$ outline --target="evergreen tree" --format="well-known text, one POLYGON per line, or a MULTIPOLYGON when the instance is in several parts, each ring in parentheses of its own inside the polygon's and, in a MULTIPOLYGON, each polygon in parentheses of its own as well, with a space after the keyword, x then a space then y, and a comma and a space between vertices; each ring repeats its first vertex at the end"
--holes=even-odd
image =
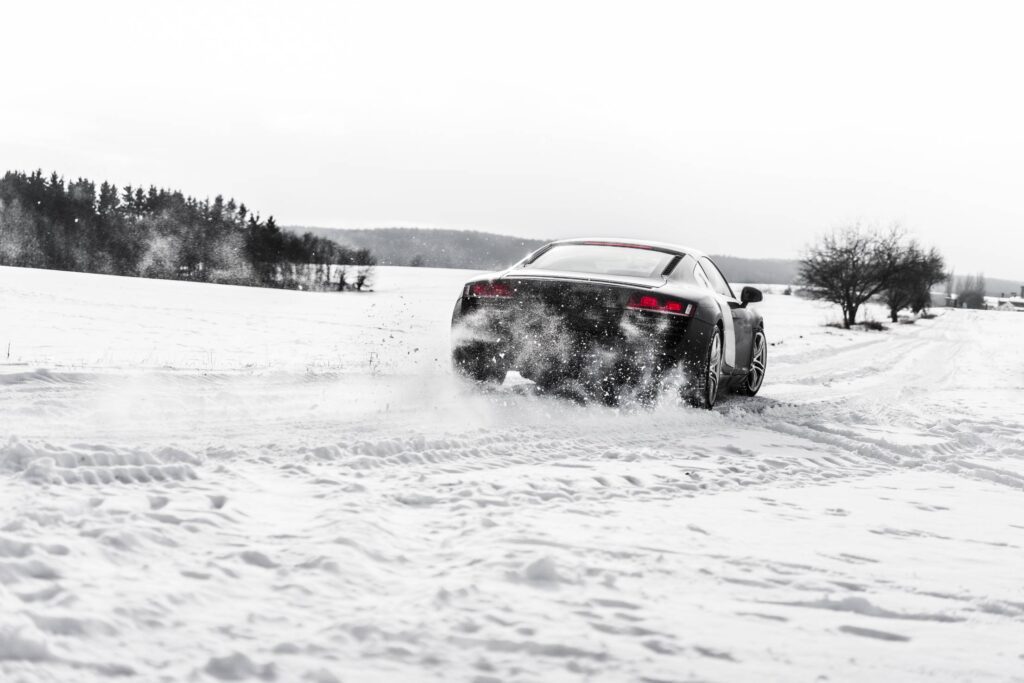
POLYGON ((0 181, 0 264, 140 276, 191 279, 282 287, 330 287, 332 265, 371 264, 376 260, 368 251, 357 252, 310 233, 299 235, 280 230, 272 216, 264 222, 244 205, 217 195, 211 203, 167 189, 126 185, 122 189, 105 181, 98 185, 83 177, 69 183, 55 172, 46 177, 38 170, 31 173, 7 172, 0 181))

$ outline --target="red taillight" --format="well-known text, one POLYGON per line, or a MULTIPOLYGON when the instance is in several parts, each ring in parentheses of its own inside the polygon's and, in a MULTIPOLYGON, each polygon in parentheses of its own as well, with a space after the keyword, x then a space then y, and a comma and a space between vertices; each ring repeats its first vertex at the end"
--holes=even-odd
POLYGON ((627 308, 635 310, 642 310, 651 311, 689 317, 693 315, 695 308, 694 304, 667 298, 663 298, 648 294, 633 294, 630 298, 627 304, 627 308))
POLYGON ((513 290, 507 284, 500 282, 476 282, 470 284, 468 290, 469 295, 473 297, 484 298, 504 298, 513 296, 513 290))

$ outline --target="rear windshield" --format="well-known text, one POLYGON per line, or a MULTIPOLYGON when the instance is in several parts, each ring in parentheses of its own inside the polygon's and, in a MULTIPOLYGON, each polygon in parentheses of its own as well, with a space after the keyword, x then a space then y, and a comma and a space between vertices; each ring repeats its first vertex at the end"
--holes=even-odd
POLYGON ((675 255, 665 252, 652 249, 602 244, 562 244, 554 246, 523 266, 524 268, 576 272, 593 274, 638 277, 644 278, 661 276, 675 255))

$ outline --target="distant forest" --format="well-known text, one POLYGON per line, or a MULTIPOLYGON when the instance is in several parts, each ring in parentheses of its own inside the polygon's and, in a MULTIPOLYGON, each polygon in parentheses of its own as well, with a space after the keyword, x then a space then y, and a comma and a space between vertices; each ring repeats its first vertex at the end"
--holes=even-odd
MULTIPOLYGON (((278 227, 272 216, 265 220, 242 204, 221 196, 200 200, 176 190, 128 185, 121 188, 107 182, 97 183, 86 179, 68 181, 56 174, 8 172, 0 180, 0 266, 17 266, 120 275, 287 288, 361 289, 368 284, 373 264, 490 270, 503 269, 543 245, 546 241, 475 231, 405 228, 351 229, 278 227)), ((713 256, 731 282, 794 285, 798 279, 798 260, 713 256)), ((1020 292, 1021 282, 988 278, 981 285, 989 296, 1020 292)))
MULTIPOLYGON (((391 265, 497 270, 511 265, 547 242, 483 232, 408 228, 348 229, 288 227, 295 232, 308 231, 349 246, 369 249, 380 258, 380 263, 391 265)), ((731 281, 773 284, 790 284, 796 280, 798 261, 782 259, 752 259, 727 256, 714 256, 715 261, 731 281)))
POLYGON ((68 182, 55 173, 47 177, 38 171, 30 174, 8 171, 0 181, 0 265, 158 278, 279 287, 341 288, 330 276, 341 272, 342 288, 356 282, 362 284, 375 260, 370 250, 343 246, 325 237, 280 230, 271 216, 265 220, 234 199, 199 200, 174 190, 100 184, 83 178, 68 182), (345 282, 345 266, 355 267, 345 282))
POLYGON ((369 249, 378 257, 380 264, 385 265, 479 269, 493 270, 509 266, 547 242, 484 232, 437 229, 399 228, 353 229, 286 227, 294 232, 309 232, 351 247, 369 249))

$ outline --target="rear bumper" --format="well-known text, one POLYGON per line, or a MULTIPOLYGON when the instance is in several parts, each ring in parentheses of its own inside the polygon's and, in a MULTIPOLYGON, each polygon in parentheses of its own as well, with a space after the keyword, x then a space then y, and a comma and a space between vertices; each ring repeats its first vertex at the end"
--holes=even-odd
POLYGON ((690 352, 710 330, 710 326, 699 320, 644 311, 621 310, 585 312, 553 310, 549 307, 525 306, 515 302, 473 300, 460 298, 456 305, 452 323, 453 351, 457 354, 482 354, 534 381, 543 382, 572 378, 587 381, 603 382, 612 377, 621 382, 630 382, 644 377, 659 376, 688 359, 690 352))

